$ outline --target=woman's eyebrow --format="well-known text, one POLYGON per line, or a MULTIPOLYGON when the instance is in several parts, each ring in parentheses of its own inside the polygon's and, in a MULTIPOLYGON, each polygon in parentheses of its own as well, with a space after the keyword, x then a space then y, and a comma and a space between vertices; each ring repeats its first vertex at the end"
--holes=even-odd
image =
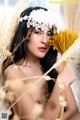
MULTIPOLYGON (((44 31, 40 28, 36 29, 33 30, 38 30, 40 32, 44 31)), ((49 30, 45 33, 51 33, 51 29, 47 29, 49 30)))
POLYGON ((41 28, 38 28, 38 30, 42 31, 41 28))
POLYGON ((36 28, 38 29, 34 29, 35 32, 37 30, 42 31, 41 28, 36 28))
POLYGON ((51 29, 50 29, 46 32, 51 32, 51 29))
MULTIPOLYGON (((46 32, 51 32, 51 29, 50 29, 46 32)), ((39 27, 38 30, 42 31, 41 27, 40 29, 39 27)))

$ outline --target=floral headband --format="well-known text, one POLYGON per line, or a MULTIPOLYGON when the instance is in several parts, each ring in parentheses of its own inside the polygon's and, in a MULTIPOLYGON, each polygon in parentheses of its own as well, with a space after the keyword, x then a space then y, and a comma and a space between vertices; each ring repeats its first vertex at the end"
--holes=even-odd
POLYGON ((37 10, 33 10, 28 17, 26 14, 25 16, 20 18, 19 21, 20 22, 22 22, 26 20, 28 21, 27 24, 27 28, 29 28, 31 24, 35 29, 42 28, 40 29, 46 33, 49 27, 51 30, 52 26, 54 26, 55 23, 56 25, 56 21, 54 15, 51 14, 53 14, 52 11, 48 10, 48 11, 43 10, 45 9, 39 9, 37 10), (44 27, 39 25, 44 24, 45 26, 44 27))

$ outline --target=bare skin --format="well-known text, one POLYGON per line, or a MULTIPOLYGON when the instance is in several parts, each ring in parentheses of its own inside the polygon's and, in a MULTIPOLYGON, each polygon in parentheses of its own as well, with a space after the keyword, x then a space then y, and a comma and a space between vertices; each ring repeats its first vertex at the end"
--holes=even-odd
MULTIPOLYGON (((37 85, 37 90, 30 96, 27 92, 26 94, 16 105, 18 115, 21 116, 32 116, 31 118, 21 119, 24 120, 33 120, 34 116, 31 110, 32 110, 35 104, 35 102, 39 101, 42 103, 46 102, 45 101, 45 97, 45 94, 43 94, 42 88, 45 88, 45 92, 47 91, 47 84, 45 80, 41 80, 37 85), (42 102, 41 99, 41 98, 44 98, 44 99, 42 99, 42 102), (28 107, 28 108, 26 107, 27 105, 28 107)), ((18 69, 15 69, 13 65, 9 66, 5 71, 5 75, 4 73, 6 79, 12 79, 10 80, 18 79, 22 79, 33 76, 41 76, 43 73, 41 69, 40 71, 39 64, 35 65, 35 67, 30 67, 29 64, 28 65, 29 67, 24 67, 22 65, 18 65, 18 69), (9 77, 8 75, 9 72, 9 77)), ((54 120, 58 118, 60 113, 60 107, 59 102, 60 90, 56 83, 55 86, 53 90, 52 94, 49 100, 48 101, 47 106, 46 104, 45 109, 42 116, 45 120, 49 120, 54 119, 54 120), (54 107, 49 107, 52 106, 54 107)), ((65 88, 64 92, 67 103, 68 104, 67 109, 64 113, 64 120, 70 119, 73 115, 77 113, 78 111, 75 100, 69 85, 65 88)), ((67 71, 70 72, 71 72, 71 74, 67 74, 67 79, 65 79, 65 80, 70 79, 75 79, 75 77, 73 73, 70 68, 66 67, 65 68, 58 76, 58 80, 59 78, 64 80, 64 77, 65 76, 67 71)), ((22 86, 19 90, 17 90, 16 94, 16 98, 18 98, 25 92, 26 88, 26 86, 25 84, 31 83, 36 83, 34 82, 38 80, 36 79, 30 79, 32 80, 27 80, 26 82, 24 85, 24 82, 22 86)))
MULTIPOLYGON (((27 94, 17 103, 16 108, 17 108, 16 110, 19 116, 33 116, 31 112, 31 111, 33 108, 36 102, 39 102, 44 105, 46 101, 45 96, 46 98, 47 88, 47 82, 45 80, 42 80, 37 84, 37 88, 36 85, 35 85, 36 89, 35 92, 34 92, 30 95, 29 93, 25 93, 27 94), (26 106, 29 106, 27 111, 26 106), (27 99, 27 103, 26 101, 27 99)), ((5 71, 4 75, 4 79, 8 80, 12 80, 19 79, 17 80, 21 79, 19 80, 26 78, 37 76, 42 76, 43 73, 42 70, 41 70, 39 65, 35 64, 35 66, 30 64, 27 64, 29 65, 25 67, 24 65, 18 65, 18 68, 16 69, 15 70, 14 65, 9 66, 5 71)), ((26 84, 30 83, 35 84, 36 81, 37 81, 38 77, 37 79, 33 79, 25 80, 25 82, 23 82, 22 86, 19 90, 18 88, 16 92, 15 90, 17 100, 26 90, 26 84)), ((26 119, 21 119, 24 120, 28 120, 26 119)))
POLYGON ((70 120, 80 120, 80 112, 75 115, 74 114, 74 118, 73 116, 70 120))
MULTIPOLYGON (((63 72, 60 72, 57 78, 58 81, 58 79, 62 80, 62 81, 64 85, 64 93, 65 99, 67 103, 67 105, 66 109, 64 113, 63 119, 66 120, 67 120, 73 116, 78 112, 78 110, 75 100, 74 96, 72 92, 69 83, 70 85, 70 82, 75 79, 75 76, 72 70, 69 66, 65 66, 63 70, 61 71, 63 72), (70 72, 69 73, 69 74, 66 73, 70 72), (69 79, 70 81, 68 81, 69 79)), ((50 98, 49 98, 48 102, 46 106, 46 108, 43 115, 46 120, 52 120, 53 117, 53 120, 57 119, 59 116, 61 108, 59 104, 59 96, 63 95, 63 93, 60 93, 60 90, 57 84, 55 84, 53 91, 50 98), (53 107, 50 108, 50 106, 54 106, 53 107), (53 109, 51 110, 50 110, 51 108, 53 109)))

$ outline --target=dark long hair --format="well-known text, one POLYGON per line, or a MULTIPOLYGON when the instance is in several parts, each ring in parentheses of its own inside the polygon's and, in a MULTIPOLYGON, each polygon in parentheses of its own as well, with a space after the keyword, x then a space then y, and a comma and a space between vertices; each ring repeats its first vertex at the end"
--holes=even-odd
MULTIPOLYGON (((26 38, 26 36, 28 33, 29 28, 27 28, 27 20, 23 20, 23 22, 20 22, 15 34, 12 41, 10 49, 10 52, 13 53, 14 57, 13 59, 14 63, 15 63, 21 60, 21 59, 25 60, 27 55, 28 55, 28 51, 26 45, 28 40, 27 39, 22 42, 22 40, 26 38), (18 48, 17 48, 15 52, 14 49, 18 44, 20 44, 18 48)), ((54 48, 52 47, 51 46, 48 52, 44 58, 40 59, 41 63, 41 64, 43 67, 44 72, 45 72, 49 69, 50 69, 51 66, 56 62, 57 56, 57 51, 52 49, 54 48)), ((29 8, 23 11, 20 16, 23 17, 26 15, 29 16, 32 11, 34 10, 41 9, 45 9, 43 10, 47 11, 47 9, 40 7, 29 7, 29 8)), ((3 70, 3 74, 4 73, 4 69, 6 68, 11 64, 13 63, 10 61, 10 58, 7 58, 3 63, 3 68, 2 66, 3 70)), ((55 69, 53 70, 49 73, 49 76, 53 77, 51 78, 56 78, 58 73, 57 72, 55 69)), ((49 81, 48 84, 49 88, 49 92, 51 92, 53 88, 54 84, 54 83, 53 81, 49 81)))

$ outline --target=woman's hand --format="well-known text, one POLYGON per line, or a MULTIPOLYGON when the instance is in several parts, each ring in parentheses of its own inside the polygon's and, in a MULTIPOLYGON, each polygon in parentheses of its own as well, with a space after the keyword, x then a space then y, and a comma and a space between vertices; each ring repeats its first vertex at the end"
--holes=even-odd
POLYGON ((63 70, 60 72, 57 79, 60 79, 63 83, 65 87, 66 87, 71 84, 76 80, 76 76, 74 72, 70 66, 69 65, 65 65, 67 66, 64 66, 63 70))

